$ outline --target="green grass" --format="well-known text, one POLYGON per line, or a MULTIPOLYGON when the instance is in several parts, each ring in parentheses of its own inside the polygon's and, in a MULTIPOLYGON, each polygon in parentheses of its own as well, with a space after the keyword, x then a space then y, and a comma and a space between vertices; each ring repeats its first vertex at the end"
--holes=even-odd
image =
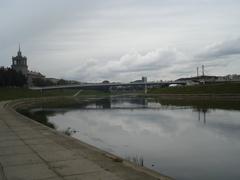
POLYGON ((240 94, 240 83, 226 83, 222 84, 215 84, 203 85, 189 86, 175 87, 159 88, 149 89, 148 94, 240 94))
MULTIPOLYGON (((17 99, 26 98, 36 98, 54 96, 72 96, 78 92, 80 90, 78 89, 71 89, 53 90, 46 90, 42 93, 41 91, 36 90, 32 90, 25 88, 0 88, 0 101, 17 99)), ((110 92, 99 91, 95 90, 82 90, 78 95, 77 97, 86 97, 90 96, 99 97, 106 96, 110 95, 110 92)))
POLYGON ((75 94, 78 90, 74 89, 60 90, 52 90, 44 91, 42 94, 41 91, 32 90, 25 88, 0 88, 0 101, 16 99, 27 98, 36 98, 40 97, 57 96, 71 96, 75 94))

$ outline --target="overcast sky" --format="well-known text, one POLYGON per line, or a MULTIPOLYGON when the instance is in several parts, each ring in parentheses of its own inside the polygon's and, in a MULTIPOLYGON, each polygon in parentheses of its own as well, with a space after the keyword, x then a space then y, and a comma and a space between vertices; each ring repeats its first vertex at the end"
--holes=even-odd
POLYGON ((0 66, 11 66, 11 57, 16 55, 18 48, 18 43, 21 43, 22 53, 27 57, 30 70, 39 71, 49 77, 72 79, 93 82, 105 80, 126 82, 141 78, 141 76, 147 76, 149 80, 167 80, 196 75, 196 67, 204 64, 207 75, 220 75, 240 73, 240 0, 234 0, 110 0, 0 0, 0 66))

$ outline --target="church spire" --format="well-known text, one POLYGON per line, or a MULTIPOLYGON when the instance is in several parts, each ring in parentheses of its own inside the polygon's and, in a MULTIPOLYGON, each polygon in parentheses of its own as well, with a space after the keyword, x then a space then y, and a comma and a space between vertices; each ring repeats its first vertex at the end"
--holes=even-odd
POLYGON ((18 56, 22 56, 21 53, 20 42, 19 45, 18 56))

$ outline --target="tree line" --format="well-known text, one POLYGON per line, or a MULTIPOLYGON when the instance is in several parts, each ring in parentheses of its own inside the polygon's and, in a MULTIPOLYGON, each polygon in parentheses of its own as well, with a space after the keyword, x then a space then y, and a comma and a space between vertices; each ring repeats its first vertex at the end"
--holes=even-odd
POLYGON ((32 81, 33 85, 36 86, 42 87, 46 86, 50 86, 63 85, 74 84, 78 84, 78 82, 70 81, 62 79, 57 80, 59 81, 54 82, 46 78, 34 78, 32 81))
POLYGON ((0 87, 22 87, 27 84, 27 79, 21 72, 17 72, 14 70, 10 68, 6 68, 2 67, 0 69, 0 87))

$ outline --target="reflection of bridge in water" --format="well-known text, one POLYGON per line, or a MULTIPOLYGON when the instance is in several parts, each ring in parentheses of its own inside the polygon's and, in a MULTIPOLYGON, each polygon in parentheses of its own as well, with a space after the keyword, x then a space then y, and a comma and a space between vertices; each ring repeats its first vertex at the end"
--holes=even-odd
POLYGON ((165 110, 163 109, 171 110, 169 109, 173 110, 186 109, 193 108, 194 110, 198 115, 198 121, 200 122, 202 121, 205 125, 207 121, 207 113, 208 113, 211 111, 207 108, 203 108, 190 106, 175 106, 174 104, 164 105, 159 102, 159 106, 151 106, 151 102, 156 102, 151 100, 153 99, 143 98, 138 97, 136 98, 116 98, 112 97, 114 98, 102 99, 96 102, 96 106, 90 106, 86 109, 91 110, 100 110, 104 109, 119 110, 139 110, 143 109, 152 110, 165 110), (115 104, 123 104, 120 106, 115 106, 115 104))

